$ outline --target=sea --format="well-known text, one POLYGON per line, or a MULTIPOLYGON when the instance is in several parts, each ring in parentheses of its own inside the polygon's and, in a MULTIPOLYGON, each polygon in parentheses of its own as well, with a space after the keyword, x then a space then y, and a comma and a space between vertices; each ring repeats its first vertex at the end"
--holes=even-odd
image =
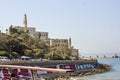
POLYGON ((81 77, 76 77, 73 79, 78 80, 120 80, 120 58, 99 58, 97 59, 99 63, 106 64, 110 65, 111 70, 108 72, 97 74, 87 76, 81 77))

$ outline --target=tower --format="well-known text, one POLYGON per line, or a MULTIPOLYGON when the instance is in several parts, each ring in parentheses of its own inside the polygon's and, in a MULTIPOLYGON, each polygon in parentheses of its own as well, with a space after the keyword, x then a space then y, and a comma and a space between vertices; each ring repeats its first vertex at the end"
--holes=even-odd
POLYGON ((68 48, 71 49, 71 38, 69 38, 68 43, 68 48))
POLYGON ((24 29, 25 27, 25 32, 27 32, 27 18, 26 14, 24 14, 23 25, 24 29))

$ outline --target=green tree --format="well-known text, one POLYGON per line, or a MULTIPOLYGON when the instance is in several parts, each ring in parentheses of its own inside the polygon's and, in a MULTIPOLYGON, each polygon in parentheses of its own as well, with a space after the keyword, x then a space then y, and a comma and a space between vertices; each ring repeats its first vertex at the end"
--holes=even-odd
POLYGON ((12 52, 11 54, 13 58, 19 58, 20 57, 18 53, 16 52, 12 52))
POLYGON ((18 31, 15 27, 14 29, 12 24, 9 28, 10 35, 11 34, 18 33, 18 31))
POLYGON ((9 56, 8 53, 9 52, 4 51, 0 51, 0 56, 9 56))
POLYGON ((3 34, 1 35, 0 36, 0 50, 6 51, 7 49, 7 44, 6 46, 7 42, 7 36, 3 34))
POLYGON ((43 52, 43 50, 41 49, 33 49, 34 55, 33 53, 34 57, 37 57, 35 58, 39 57, 38 58, 41 57, 41 55, 43 52))
POLYGON ((28 49, 24 49, 24 55, 27 56, 33 56, 33 53, 32 55, 33 51, 28 49))

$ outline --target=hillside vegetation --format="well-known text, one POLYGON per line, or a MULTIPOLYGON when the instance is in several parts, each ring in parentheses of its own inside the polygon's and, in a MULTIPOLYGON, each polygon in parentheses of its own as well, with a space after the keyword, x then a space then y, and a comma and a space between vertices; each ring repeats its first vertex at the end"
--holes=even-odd
POLYGON ((20 58, 22 56, 28 56, 34 58, 39 58, 54 59, 54 60, 59 59, 59 60, 62 59, 71 59, 72 55, 70 54, 70 50, 66 48, 65 47, 64 51, 57 51, 53 48, 55 47, 51 47, 42 40, 38 38, 34 38, 30 36, 26 33, 23 31, 17 31, 17 29, 10 27, 10 34, 8 35, 4 33, 0 33, 0 56, 8 56, 10 58, 20 58))

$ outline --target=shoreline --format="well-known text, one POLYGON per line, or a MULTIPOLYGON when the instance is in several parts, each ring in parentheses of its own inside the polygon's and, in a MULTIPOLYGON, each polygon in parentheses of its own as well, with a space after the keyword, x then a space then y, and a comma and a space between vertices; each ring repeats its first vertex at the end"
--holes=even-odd
MULTIPOLYGON (((87 71, 77 71, 69 73, 69 76, 64 75, 66 74, 63 74, 59 75, 61 74, 57 75, 57 73, 54 77, 54 74, 50 76, 50 74, 48 79, 48 75, 46 78, 44 75, 44 79, 47 80, 51 80, 49 79, 54 80, 67 80, 65 79, 72 80, 77 80, 73 78, 77 77, 81 77, 91 75, 102 73, 110 71, 110 66, 106 64, 98 64, 98 67, 95 69, 94 69, 87 71)), ((80 79, 76 79, 79 80, 101 80, 101 79, 92 79, 86 78, 82 78, 80 79)), ((105 80, 103 78, 102 80, 105 80)))

